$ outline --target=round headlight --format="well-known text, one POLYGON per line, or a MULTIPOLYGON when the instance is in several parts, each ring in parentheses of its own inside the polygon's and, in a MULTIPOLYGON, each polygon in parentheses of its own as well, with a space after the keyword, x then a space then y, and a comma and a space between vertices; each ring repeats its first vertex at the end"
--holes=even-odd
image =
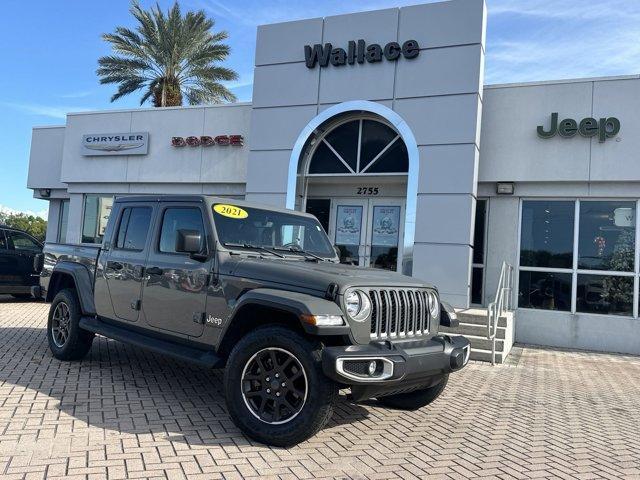
POLYGON ((360 290, 348 290, 345 295, 345 306, 347 315, 352 319, 356 321, 363 321, 369 316, 371 309, 370 299, 366 293, 360 290))
POLYGON ((428 304, 430 316, 433 318, 438 318, 440 311, 440 306, 438 297, 435 291, 428 291, 428 304))

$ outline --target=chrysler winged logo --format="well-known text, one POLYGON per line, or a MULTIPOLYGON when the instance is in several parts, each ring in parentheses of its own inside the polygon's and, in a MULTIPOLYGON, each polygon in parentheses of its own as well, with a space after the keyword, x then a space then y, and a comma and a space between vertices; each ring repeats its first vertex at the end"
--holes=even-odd
POLYGON ((82 154, 86 156, 115 155, 143 155, 147 153, 148 147, 148 132, 136 132, 132 133, 93 134, 83 135, 82 144, 82 154))
POLYGON ((144 141, 139 143, 127 143, 112 145, 92 145, 90 144, 84 146, 91 150, 108 151, 110 152, 117 151, 127 150, 131 149, 138 148, 144 145, 144 141))

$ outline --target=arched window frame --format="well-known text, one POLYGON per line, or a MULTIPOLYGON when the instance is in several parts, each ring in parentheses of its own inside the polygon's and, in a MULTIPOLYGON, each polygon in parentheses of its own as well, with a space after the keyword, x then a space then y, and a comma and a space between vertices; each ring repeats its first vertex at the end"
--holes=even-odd
POLYGON ((403 142, 402 136, 391 124, 384 119, 376 115, 364 113, 357 113, 359 114, 346 115, 324 126, 319 127, 314 133, 313 138, 314 141, 307 147, 307 151, 304 157, 304 162, 300 162, 304 169, 300 173, 307 177, 346 176, 407 176, 409 172, 367 172, 371 167, 382 157, 384 153, 398 141, 403 142), (360 166, 362 139, 362 127, 365 120, 377 122, 386 126, 396 133, 394 137, 366 166, 360 166), (340 126, 353 121, 359 121, 358 136, 358 143, 356 165, 355 171, 350 166, 325 138, 340 126), (341 163, 348 169, 348 172, 342 173, 309 173, 311 162, 318 146, 323 143, 327 145, 341 163))

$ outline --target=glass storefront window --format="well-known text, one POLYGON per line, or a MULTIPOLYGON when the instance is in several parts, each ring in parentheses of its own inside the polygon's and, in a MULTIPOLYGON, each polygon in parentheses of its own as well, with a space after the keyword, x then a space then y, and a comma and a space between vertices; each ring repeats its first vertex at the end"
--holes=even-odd
POLYGON ((113 205, 114 196, 104 196, 88 194, 84 199, 83 219, 82 230, 82 243, 86 243, 97 244, 102 242, 108 219, 113 205))
POLYGON ((60 200, 60 208, 58 230, 57 241, 60 243, 66 243, 69 210, 70 200, 60 200))
POLYGON ((543 272, 533 271, 520 271, 519 280, 518 305, 522 308, 531 308, 547 310, 567 311, 571 311, 572 274, 568 273, 543 272))
POLYGON ((572 268, 575 201, 524 201, 522 208, 520 266, 555 268, 572 268))
POLYGON ((579 226, 578 269, 634 272, 635 240, 636 231, 635 226, 636 207, 635 202, 605 201, 582 201, 580 205, 579 226))
POLYGON ((484 269, 480 267, 472 267, 471 288, 471 304, 482 305, 482 299, 483 279, 484 269))
POLYGON ((577 284, 577 297, 576 310, 579 312, 609 314, 631 316, 633 315, 633 292, 634 278, 629 276, 595 275, 579 274, 577 284))
POLYGON ((587 313, 629 316, 637 315, 637 305, 639 292, 635 291, 640 280, 636 263, 636 223, 637 201, 619 200, 537 201, 523 201, 521 225, 521 255, 519 279, 519 308, 547 309, 587 313), (576 206, 579 212, 574 222, 576 206))
POLYGON ((488 201, 485 199, 478 199, 476 203, 473 251, 473 265, 471 279, 471 304, 482 305, 483 303, 485 246, 487 211, 488 201))

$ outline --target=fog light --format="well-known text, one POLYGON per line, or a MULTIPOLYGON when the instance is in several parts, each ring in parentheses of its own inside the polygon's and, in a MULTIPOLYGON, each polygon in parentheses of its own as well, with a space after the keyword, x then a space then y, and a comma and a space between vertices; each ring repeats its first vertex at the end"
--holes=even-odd
POLYGON ((465 353, 463 349, 454 349, 451 354, 450 359, 450 365, 453 370, 457 370, 461 368, 465 365, 465 353))
POLYGON ((375 374, 377 367, 377 363, 375 360, 371 360, 368 366, 368 372, 370 376, 373 376, 375 374))

